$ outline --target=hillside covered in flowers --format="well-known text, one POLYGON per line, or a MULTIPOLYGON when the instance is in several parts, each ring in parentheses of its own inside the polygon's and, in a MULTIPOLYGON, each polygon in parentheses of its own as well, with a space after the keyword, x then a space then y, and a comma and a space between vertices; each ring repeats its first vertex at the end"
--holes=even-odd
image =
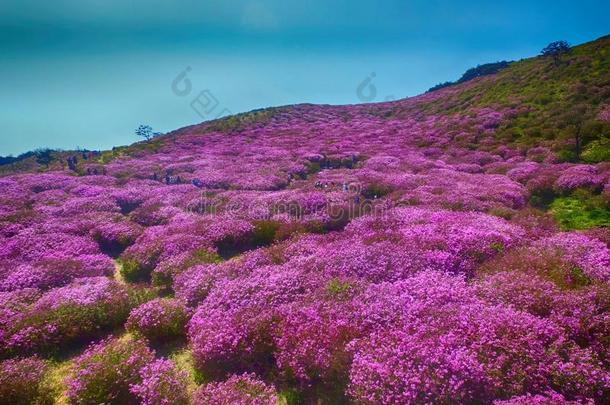
POLYGON ((499 73, 396 102, 345 106, 299 105, 266 109, 184 128, 149 141, 98 153, 64 152, 46 165, 5 165, 0 178, 0 404, 261 404, 605 404, 610 397, 610 37, 574 48, 559 65, 543 57, 514 62, 499 73))

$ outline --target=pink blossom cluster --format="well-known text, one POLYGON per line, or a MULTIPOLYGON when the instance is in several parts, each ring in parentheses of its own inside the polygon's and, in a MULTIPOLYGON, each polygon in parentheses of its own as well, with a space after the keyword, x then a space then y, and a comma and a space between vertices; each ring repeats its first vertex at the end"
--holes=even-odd
POLYGON ((252 224, 243 220, 229 218, 224 220, 216 221, 211 217, 201 217, 194 214, 187 214, 183 213, 175 216, 168 224, 148 227, 138 239, 121 256, 121 261, 134 263, 144 273, 150 275, 157 267, 181 254, 190 253, 204 249, 214 252, 224 244, 235 245, 246 242, 246 238, 253 228, 252 224))
POLYGON ((555 183, 556 188, 562 191, 569 191, 578 188, 590 187, 594 189, 602 187, 608 179, 608 175, 607 173, 603 175, 599 174, 596 167, 588 165, 575 165, 563 171, 555 183))
MULTIPOLYGON (((67 396, 71 403, 138 403, 138 392, 146 396, 146 392, 136 389, 136 393, 132 392, 132 386, 142 383, 141 371, 153 361, 155 355, 143 342, 136 340, 122 340, 109 338, 90 346, 85 352, 75 359, 73 370, 66 382, 68 387, 67 396)), ((144 372, 144 377, 150 378, 149 372, 144 372)))
MULTIPOLYGON (((405 403, 423 401, 494 399, 552 388, 560 381, 566 397, 599 398, 607 395, 609 376, 599 361, 608 352, 594 335, 587 337, 590 347, 582 351, 574 342, 587 335, 578 322, 593 318, 600 328, 604 321, 596 312, 568 315, 569 303, 582 302, 574 311, 587 311, 595 301, 556 294, 560 289, 550 278, 549 285, 523 282, 530 289, 518 295, 520 288, 509 278, 505 283, 481 281, 481 292, 465 283, 464 275, 471 275, 480 263, 490 262, 505 250, 521 249, 524 235, 521 229, 503 220, 483 214, 406 208, 391 211, 380 217, 366 217, 353 221, 340 235, 306 236, 284 246, 278 257, 277 247, 268 249, 266 259, 258 251, 248 255, 239 263, 242 273, 232 269, 235 263, 200 266, 181 274, 187 280, 201 279, 190 287, 183 279, 178 293, 186 297, 196 297, 191 303, 201 302, 188 328, 195 358, 200 368, 210 373, 250 370, 260 372, 273 368, 306 389, 314 384, 339 384, 349 381, 348 391, 353 398, 366 403, 405 403), (439 365, 446 364, 446 381, 438 375, 439 365), (556 313, 545 312, 544 305, 559 309, 556 313), (500 299, 504 290, 509 296, 504 300, 500 299), (431 391, 422 391, 421 386, 428 386, 431 391), (564 301, 550 300, 552 295, 564 301), (477 295, 490 297, 482 301, 477 295), (386 360, 388 370, 381 368, 386 360), (591 386, 582 385, 585 378, 591 386), (549 352, 558 352, 553 359, 549 352)), ((584 249, 578 249, 564 262, 590 263, 603 273, 610 274, 607 247, 583 236, 584 249)), ((560 233, 553 242, 542 239, 530 249, 556 245, 562 238, 560 233)), ((606 281, 597 277, 595 283, 606 281)))
POLYGON ((505 307, 485 304, 472 297, 472 292, 459 290, 468 287, 445 276, 422 272, 413 279, 386 285, 376 286, 365 295, 365 322, 370 323, 372 319, 376 325, 367 337, 356 340, 351 344, 354 356, 350 371, 349 391, 357 399, 366 403, 405 403, 482 400, 486 401, 527 392, 543 392, 554 387, 561 380, 561 389, 573 396, 594 397, 603 396, 610 384, 610 376, 593 352, 582 349, 574 344, 567 344, 565 335, 552 322, 505 307), (397 321, 400 327, 387 327, 397 321))
POLYGON ((195 395, 193 403, 195 405, 217 404, 222 405, 276 405, 278 398, 275 389, 267 385, 252 374, 244 374, 242 375, 236 375, 221 383, 210 383, 200 388, 195 395))
POLYGON ((185 371, 178 370, 172 361, 165 359, 158 359, 140 369, 140 382, 136 384, 131 385, 130 391, 138 397, 141 405, 189 405, 189 398, 187 388, 188 380, 188 376, 185 371))
POLYGON ((166 340, 181 337, 185 332, 185 327, 189 317, 189 311, 186 307, 180 300, 167 298, 163 299, 155 299, 145 303, 131 311, 128 319, 125 325, 128 330, 133 331, 142 335, 152 341, 166 340))
POLYGON ((123 324, 129 312, 130 302, 127 291, 112 280, 105 277, 78 278, 67 286, 53 289, 41 295, 35 290, 17 290, 11 293, 5 293, 9 302, 1 304, 0 314, 8 318, 1 323, 3 328, 0 334, 0 353, 8 354, 34 352, 46 352, 56 350, 60 347, 80 340, 94 337, 104 331, 123 324))
POLYGON ((45 374, 48 370, 48 363, 37 357, 27 357, 29 358, 11 359, 0 361, 0 399, 2 403, 11 404, 44 404, 51 403, 51 393, 45 392, 44 381, 45 374))
POLYGON ((531 395, 533 394, 528 394, 511 398, 512 399, 494 401, 494 405, 579 405, 584 404, 591 405, 595 403, 592 401, 574 401, 566 400, 564 396, 553 391, 548 391, 543 394, 531 395))
POLYGON ((563 264, 582 271, 588 278, 601 281, 610 282, 610 252, 607 245, 599 240, 590 238, 584 235, 572 232, 564 232, 553 236, 536 241, 533 245, 534 250, 540 249, 550 251, 555 255, 561 255, 563 264))

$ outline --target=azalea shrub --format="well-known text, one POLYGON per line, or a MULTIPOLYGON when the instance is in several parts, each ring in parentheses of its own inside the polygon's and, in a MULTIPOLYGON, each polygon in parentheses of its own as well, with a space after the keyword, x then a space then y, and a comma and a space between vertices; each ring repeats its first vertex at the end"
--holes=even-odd
POLYGON ((142 405, 189 405, 188 382, 188 374, 184 371, 178 370, 172 361, 165 359, 158 359, 140 369, 140 382, 131 385, 130 388, 131 393, 137 396, 142 405))
POLYGON ((128 330, 142 335, 151 341, 156 342, 160 342, 175 339, 186 335, 186 325, 188 321, 190 312, 184 303, 177 299, 163 298, 149 301, 132 310, 125 325, 128 330))
POLYGON ((68 344, 85 341, 113 328, 120 326, 126 320, 130 310, 131 302, 129 295, 124 288, 112 280, 103 277, 77 279, 67 286, 51 290, 40 296, 36 301, 24 308, 23 313, 12 324, 7 324, 2 343, 4 353, 20 353, 56 351, 68 344))
MULTIPOLYGON (((68 398, 70 403, 87 404, 95 404, 108 403, 125 404, 138 403, 139 399, 138 395, 132 391, 132 386, 142 383, 143 379, 140 374, 143 368, 149 365, 154 360, 154 354, 142 340, 125 338, 121 339, 111 338, 91 345, 86 351, 75 360, 72 373, 66 381, 68 398)), ((148 374, 142 373, 149 378, 148 374)))
POLYGON ((274 405, 278 402, 278 397, 274 388, 266 384, 260 380, 253 374, 245 374, 241 375, 235 375, 223 382, 219 383, 210 383, 203 386, 195 393, 193 403, 195 405, 219 404, 222 405, 274 405))
POLYGON ((23 358, 11 359, 0 361, 0 402, 7 404, 24 405, 45 405, 54 403, 49 387, 45 385, 45 374, 49 368, 47 362, 37 357, 23 358))

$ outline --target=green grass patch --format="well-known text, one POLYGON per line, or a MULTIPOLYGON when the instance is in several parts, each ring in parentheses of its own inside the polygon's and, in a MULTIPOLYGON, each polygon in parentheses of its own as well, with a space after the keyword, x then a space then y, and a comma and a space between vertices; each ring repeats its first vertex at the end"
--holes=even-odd
POLYGON ((610 212, 607 201, 604 201, 603 197, 589 194, 587 195, 574 195, 567 197, 561 197, 554 200, 550 207, 550 211, 560 226, 564 230, 583 230, 598 227, 610 227, 610 212))

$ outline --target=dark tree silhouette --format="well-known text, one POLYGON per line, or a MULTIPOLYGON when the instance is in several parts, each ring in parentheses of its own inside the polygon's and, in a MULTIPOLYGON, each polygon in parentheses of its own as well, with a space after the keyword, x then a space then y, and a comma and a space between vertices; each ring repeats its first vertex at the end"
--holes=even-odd
POLYGON ((542 56, 548 56, 552 57, 555 65, 558 66, 561 61, 561 57, 569 52, 571 49, 570 45, 566 41, 560 40, 562 41, 556 41, 551 43, 544 48, 541 52, 542 56))
POLYGON ((562 121, 564 122, 565 126, 562 132, 565 139, 570 140, 570 142, 573 146, 573 161, 580 161, 582 150, 587 140, 588 128, 588 124, 585 117, 588 115, 588 105, 581 103, 577 103, 568 107, 563 114, 562 121))
POLYGON ((0 166, 3 165, 10 164, 17 161, 19 159, 10 155, 8 156, 0 156, 0 166))
POLYGON ((454 82, 450 81, 438 84, 427 91, 428 92, 434 91, 457 84, 466 82, 474 79, 480 77, 495 74, 509 66, 511 62, 507 61, 500 61, 498 62, 490 63, 479 65, 476 67, 468 69, 461 77, 460 79, 454 82))
POLYGON ((153 138, 154 136, 153 130, 151 126, 147 125, 141 125, 135 130, 135 134, 140 137, 144 138, 145 140, 149 140, 153 138))
POLYGON ((457 83, 461 83, 466 82, 479 77, 490 75, 494 74, 509 66, 510 62, 506 61, 499 61, 499 62, 483 64, 471 69, 467 70, 457 82, 457 83))
POLYGON ((140 125, 135 131, 136 135, 143 138, 148 141, 149 140, 162 135, 164 134, 160 132, 154 132, 152 127, 148 125, 140 125))
POLYGON ((34 153, 37 164, 44 165, 48 167, 50 163, 54 160, 54 158, 52 154, 53 150, 46 148, 42 149, 35 150, 34 153))
POLYGON ((455 83, 450 81, 446 81, 448 82, 441 83, 434 86, 430 88, 427 92, 431 92, 444 88, 455 85, 455 83))

